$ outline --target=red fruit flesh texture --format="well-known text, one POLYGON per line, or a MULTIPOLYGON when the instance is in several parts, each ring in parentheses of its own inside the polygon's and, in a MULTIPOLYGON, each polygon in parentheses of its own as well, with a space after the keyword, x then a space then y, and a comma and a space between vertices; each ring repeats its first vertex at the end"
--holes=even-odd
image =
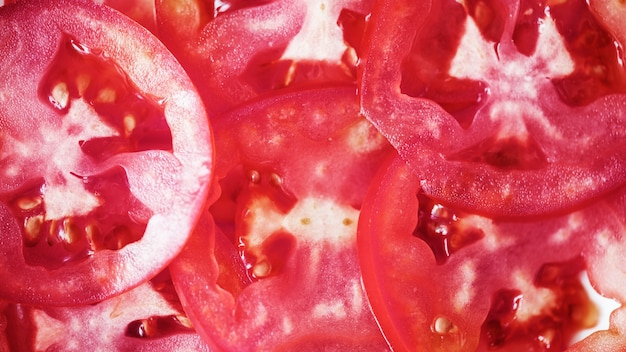
POLYGON ((356 67, 366 16, 369 12, 372 1, 351 0, 331 2, 315 1, 287 1, 283 0, 252 2, 238 1, 223 3, 219 6, 196 0, 160 0, 155 3, 160 39, 176 54, 198 87, 211 114, 218 115, 244 102, 269 92, 295 86, 304 87, 354 83, 356 79, 356 67), (213 38, 225 38, 220 41, 213 38))
POLYGON ((354 87, 291 92, 256 101, 214 120, 218 161, 217 170, 223 189, 222 198, 211 209, 219 214, 231 247, 238 249, 250 280, 241 291, 229 292, 216 283, 223 274, 220 259, 207 258, 207 253, 223 250, 217 240, 201 231, 213 226, 212 219, 207 219, 171 267, 175 284, 181 293, 181 300, 199 332, 217 348, 242 350, 387 350, 361 288, 355 246, 356 222, 360 205, 371 176, 390 147, 368 122, 360 117, 354 87))
POLYGON ((40 307, 21 304, 7 303, 2 311, 6 320, 7 343, 11 351, 50 351, 121 350, 144 351, 209 351, 208 347, 194 330, 181 307, 166 270, 150 281, 126 293, 95 304, 70 307, 40 307))
MULTIPOLYGON (((358 245, 365 288, 381 328, 394 350, 407 351, 419 345, 431 351, 501 350, 505 351, 560 351, 570 344, 571 338, 575 332, 595 326, 598 312, 581 284, 580 276, 585 270, 594 288, 605 296, 624 303, 624 295, 617 287, 626 282, 622 271, 623 261, 617 253, 626 245, 623 211, 615 200, 602 200, 587 208, 570 214, 533 221, 501 221, 470 214, 432 201, 425 201, 420 192, 420 183, 401 159, 397 156, 373 182, 379 182, 368 195, 359 222, 358 245), (433 228, 442 237, 448 236, 447 243, 461 242, 453 251, 444 251, 446 242, 426 242, 416 234, 416 229, 433 228), (437 207, 437 217, 424 217, 419 214, 427 214, 437 207)), ((623 330, 622 321, 612 320, 610 331, 599 334, 613 334, 623 330)), ((576 345, 588 346, 593 343, 584 340, 576 345)), ((593 334, 590 341, 598 341, 593 334)))
POLYGON ((422 180, 424 192, 437 199, 487 215, 506 218, 551 213, 563 213, 614 189, 624 182, 622 170, 626 164, 623 141, 625 101, 626 85, 620 37, 609 32, 582 0, 546 4, 537 1, 403 2, 392 5, 381 3, 374 8, 366 38, 361 87, 363 112, 391 142, 422 180), (399 34, 393 29, 408 28, 399 34))
POLYGON ((180 66, 161 44, 138 25, 108 8, 89 1, 66 1, 58 2, 30 1, 0 8, 2 19, 13 26, 0 34, 5 69, 0 75, 0 89, 13 99, 0 106, 0 116, 3 132, 0 148, 1 181, 0 186, 0 217, 3 223, 0 268, 0 297, 22 302, 63 305, 97 301, 129 289, 163 269, 183 245, 206 194, 212 168, 211 134, 199 97, 180 66))

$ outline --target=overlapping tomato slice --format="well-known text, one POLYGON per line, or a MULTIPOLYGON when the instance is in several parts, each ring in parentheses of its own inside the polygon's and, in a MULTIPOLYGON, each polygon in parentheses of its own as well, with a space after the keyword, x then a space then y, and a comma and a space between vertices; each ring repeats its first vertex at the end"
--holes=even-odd
POLYGON ((313 1, 272 0, 251 2, 243 1, 229 1, 207 2, 195 0, 157 0, 156 7, 159 37, 175 53, 198 87, 207 108, 212 113, 221 113, 237 105, 266 92, 280 89, 290 86, 309 86, 319 84, 355 82, 356 78, 356 67, 365 20, 371 5, 371 0, 313 1))
POLYGON ((97 301, 123 292, 147 280, 163 269, 182 248, 204 203, 213 166, 211 133, 201 101, 184 71, 162 44, 137 24, 108 8, 89 1, 25 1, 0 8, 0 48, 3 69, 0 73, 0 211, 0 297, 23 303, 64 305, 97 301))
MULTIPOLYGON (((358 236, 359 254, 365 287, 377 319, 393 349, 399 351, 414 350, 415 346, 431 351, 563 351, 572 343, 577 332, 595 326, 598 322, 598 311, 583 285, 582 276, 587 275, 597 291, 609 298, 624 302, 623 290, 617 288, 625 282, 623 260, 618 258, 626 243, 622 201, 616 198, 604 199, 584 209, 561 216, 522 221, 497 220, 466 212, 437 202, 423 193, 419 180, 400 157, 394 157, 381 171, 369 192, 361 213, 358 236)), ((596 336, 613 335, 623 329, 620 310, 614 313, 611 330, 601 332, 596 336)), ((592 337, 575 346, 593 346, 597 337, 592 337)), ((623 347, 623 339, 615 337, 616 343, 623 347)))
POLYGON ((185 308, 198 331, 216 348, 227 350, 338 350, 387 350, 387 346, 374 320, 362 287, 356 252, 356 228, 361 202, 370 179, 390 147, 383 137, 360 115, 354 87, 309 90, 280 94, 256 101, 214 120, 218 161, 217 170, 223 190, 222 197, 210 208, 222 230, 212 236, 213 221, 209 214, 192 237, 189 244, 171 266, 172 276, 185 308), (220 283, 221 278, 243 272, 247 275, 233 284, 220 283))
POLYGON ((626 165, 624 140, 626 101, 626 74, 624 62, 622 25, 606 10, 600 19, 584 0, 555 1, 422 1, 378 2, 372 14, 363 57, 361 88, 363 112, 392 143, 422 181, 423 191, 444 202, 492 216, 515 217, 566 211, 616 188, 625 181, 622 170, 626 165))
POLYGON ((141 351, 209 351, 208 347, 194 330, 180 305, 167 271, 164 271, 151 280, 128 292, 95 304, 69 307, 51 307, 6 303, 0 306, 1 331, 5 344, 0 340, 1 351, 81 351, 92 350, 141 351))

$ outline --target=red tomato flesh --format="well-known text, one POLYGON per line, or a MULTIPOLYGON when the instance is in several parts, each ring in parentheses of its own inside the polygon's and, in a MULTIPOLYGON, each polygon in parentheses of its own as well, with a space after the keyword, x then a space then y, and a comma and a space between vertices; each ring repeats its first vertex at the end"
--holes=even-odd
MULTIPOLYGON (((606 273, 623 265, 613 256, 625 243, 623 217, 615 211, 616 201, 602 201, 588 208, 567 215, 539 220, 510 222, 492 219, 457 210, 434 201, 421 193, 420 182, 400 157, 394 157, 372 183, 359 220, 358 236, 359 254, 365 288, 380 326, 394 350, 405 351, 421 346, 431 351, 470 351, 481 350, 532 351, 561 351, 568 347, 576 331, 593 327, 597 322, 597 309, 590 300, 580 280, 581 272, 586 271, 597 290, 608 297, 624 302, 624 294, 616 291, 617 281, 626 279, 622 273, 606 280, 606 273)), ((610 329, 621 329, 620 324, 610 329)))
POLYGON ((215 212, 225 212, 220 205, 233 212, 229 217, 220 213, 220 220, 232 251, 237 248, 241 256, 234 268, 244 268, 249 279, 242 281, 243 289, 228 291, 218 284, 221 275, 229 275, 218 260, 224 241, 212 236, 213 220, 208 217, 192 237, 189 244, 171 266, 172 275, 184 306, 197 329, 215 348, 229 350, 388 350, 387 346, 378 329, 362 291, 355 247, 356 222, 365 190, 382 157, 390 151, 390 146, 359 113, 354 87, 291 92, 256 101, 214 120, 217 154, 217 173, 227 190, 211 209, 215 212))
POLYGON ((440 201, 490 216, 516 217, 568 211, 617 188, 625 181, 622 169, 626 167, 623 117, 626 110, 626 75, 621 37, 608 31, 583 0, 557 2, 513 1, 451 1, 380 2, 374 8, 366 37, 361 87, 363 112, 392 143, 422 181, 423 191, 440 201))
POLYGON ((302 1, 281 0, 253 2, 239 1, 214 3, 195 0, 160 0, 156 2, 159 37, 177 56, 198 87, 210 113, 222 113, 261 94, 288 87, 351 83, 356 81, 356 67, 366 16, 369 12, 372 0, 302 1))
POLYGON ((181 249, 191 230, 206 196, 212 170, 212 136, 200 99, 185 73, 168 51, 149 33, 127 18, 108 8, 88 1, 24 1, 0 8, 0 19, 7 29, 0 33, 3 69, 0 75, 0 122, 3 127, 0 148, 0 218, 2 225, 0 265, 0 297, 23 303, 65 305, 97 301, 123 292, 147 280, 165 267, 181 249))

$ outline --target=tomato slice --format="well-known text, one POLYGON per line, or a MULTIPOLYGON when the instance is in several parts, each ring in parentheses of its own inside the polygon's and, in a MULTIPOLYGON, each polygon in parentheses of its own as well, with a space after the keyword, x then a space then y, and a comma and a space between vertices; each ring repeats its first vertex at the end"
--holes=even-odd
POLYGON ((318 84, 355 82, 356 67, 365 20, 372 2, 371 0, 313 1, 270 0, 253 2, 239 1, 206 2, 197 0, 158 0, 156 6, 159 36, 179 59, 197 85, 207 107, 212 114, 218 114, 263 93, 291 86, 308 86, 318 84))
MULTIPOLYGON (((392 143, 422 181, 424 192, 454 206, 492 216, 512 217, 555 212, 563 212, 610 191, 624 183, 623 170, 626 164, 623 139, 626 84, 621 36, 611 34, 583 0, 557 2, 523 1, 424 1, 378 2, 373 10, 363 56, 361 92, 364 113, 392 143)), ((614 33, 621 29, 613 20, 614 33)))
POLYGON ((99 350, 166 351, 209 351, 208 347, 196 332, 182 310, 167 270, 148 282, 141 285, 123 294, 95 304, 70 307, 40 307, 21 304, 6 304, 2 311, 5 319, 5 330, 7 337, 7 350, 32 351, 52 350, 75 351, 99 350))
MULTIPOLYGON (((511 221, 495 220, 455 209, 430 198, 421 191, 420 182, 400 156, 389 160, 372 183, 361 212, 357 238, 364 285, 373 310, 387 339, 395 351, 413 351, 416 346, 431 351, 473 351, 477 350, 530 351, 560 351, 567 348, 576 332, 594 326, 597 322, 597 307, 592 303, 581 282, 584 272, 599 293, 623 303, 626 296, 616 288, 624 283, 623 260, 617 255, 626 242, 623 209, 614 201, 603 200, 587 208, 569 214, 530 221, 511 221)), ((613 320, 611 330, 601 332, 612 335, 623 331, 622 320, 613 320)), ((584 345, 599 343, 591 351, 603 346, 595 338, 578 343, 584 345)))
POLYGON ((171 265, 172 276, 186 311, 201 335, 217 349, 245 351, 260 350, 389 350, 372 316, 362 289, 355 244, 356 226, 359 210, 368 182, 384 156, 392 150, 384 138, 360 115, 355 86, 344 88, 329 88, 284 93, 249 103, 215 120, 214 126, 218 159, 216 169, 224 189, 221 199, 211 207, 211 212, 219 215, 226 239, 212 236, 214 221, 208 214, 181 254, 171 265), (247 277, 233 290, 218 282, 222 276, 231 274, 222 268, 229 262, 233 272, 245 272, 247 277), (234 257, 237 250, 240 256, 238 261, 220 259, 234 257), (222 213, 232 212, 229 218, 222 213))
POLYGON ((121 0, 96 0, 96 2, 101 2, 106 5, 111 7, 129 17, 137 22, 154 34, 157 34, 157 29, 155 5, 155 1, 151 0, 135 0, 131 1, 121 0))
POLYGON ((3 70, 0 74, 0 122, 3 126, 0 141, 0 221, 2 225, 0 257, 0 297, 24 303, 65 305, 97 301, 122 292, 145 281, 163 269, 182 248, 195 222, 204 201, 212 174, 212 135, 199 97, 184 71, 159 41, 131 20, 108 8, 88 1, 47 2, 43 1, 26 1, 0 8, 0 21, 5 25, 0 37, 3 70))

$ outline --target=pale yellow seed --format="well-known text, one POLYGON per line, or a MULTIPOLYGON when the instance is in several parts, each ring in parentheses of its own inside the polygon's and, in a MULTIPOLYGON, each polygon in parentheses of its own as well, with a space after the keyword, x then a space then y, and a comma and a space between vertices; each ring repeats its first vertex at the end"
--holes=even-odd
POLYGON ((116 101, 116 91, 113 89, 109 87, 100 90, 97 97, 95 101, 99 103, 112 103, 116 101))
POLYGON ((26 236, 25 240, 28 242, 34 242, 38 239, 44 219, 43 215, 37 215, 25 219, 25 236, 26 236))
POLYGON ((270 273, 271 267, 269 263, 264 260, 259 262, 252 268, 252 275, 257 278, 262 278, 267 277, 270 273))
POLYGON ((69 93, 67 85, 65 82, 58 82, 53 88, 51 93, 51 97, 53 101, 50 101, 59 109, 64 109, 68 106, 69 100, 69 93))
POLYGON ((16 203, 19 208, 24 211, 28 211, 33 209, 42 204, 43 199, 39 196, 35 196, 37 197, 22 197, 17 200, 16 203))
POLYGON ((128 114, 124 116, 123 121, 125 132, 125 134, 127 137, 131 135, 134 130, 136 126, 136 121, 135 117, 131 114, 128 114))
POLYGON ((79 96, 83 96, 85 92, 89 86, 91 81, 91 77, 89 75, 85 74, 81 74, 77 76, 76 80, 76 84, 79 96))

